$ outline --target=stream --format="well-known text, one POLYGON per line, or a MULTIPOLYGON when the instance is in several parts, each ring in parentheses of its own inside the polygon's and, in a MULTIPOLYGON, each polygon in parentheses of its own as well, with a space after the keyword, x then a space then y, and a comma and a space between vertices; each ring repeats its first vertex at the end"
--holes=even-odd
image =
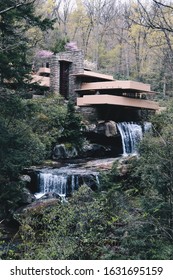
MULTIPOLYGON (((101 170, 106 170, 111 169, 112 165, 115 160, 119 160, 119 158, 105 158, 101 159, 84 159, 72 160, 62 166, 58 167, 50 168, 47 167, 36 170, 37 177, 36 180, 35 192, 34 194, 37 200, 46 194, 53 193, 62 197, 68 196, 75 191, 79 189, 80 186, 85 184, 94 190, 99 189, 99 174, 101 170)), ((141 124, 132 122, 120 122, 122 123, 117 123, 117 127, 121 136, 122 148, 121 157, 126 157, 130 155, 138 155, 138 145, 142 139, 144 134, 151 131, 151 123, 145 122, 141 124)))
POLYGON ((79 189, 80 186, 85 184, 89 186, 90 188, 94 190, 98 189, 100 184, 99 179, 99 175, 101 171, 105 171, 111 169, 113 162, 117 159, 113 158, 107 158, 103 159, 93 159, 82 161, 77 160, 73 160, 73 163, 66 163, 65 166, 57 168, 56 167, 52 168, 47 167, 36 170, 37 176, 37 192, 33 195, 38 199, 48 193, 53 193, 59 195, 60 197, 64 197, 68 196, 75 191, 79 189))

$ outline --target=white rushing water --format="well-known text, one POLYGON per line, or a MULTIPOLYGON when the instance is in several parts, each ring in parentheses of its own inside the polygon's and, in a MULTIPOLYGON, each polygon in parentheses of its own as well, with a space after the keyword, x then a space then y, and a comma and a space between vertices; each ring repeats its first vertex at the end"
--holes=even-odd
POLYGON ((99 185, 99 172, 93 171, 87 169, 77 168, 73 168, 75 167, 69 165, 69 166, 64 167, 57 169, 42 169, 38 174, 38 193, 35 194, 35 197, 38 199, 42 197, 43 195, 52 193, 57 194, 61 197, 65 197, 69 194, 73 193, 76 189, 77 191, 81 185, 88 182, 89 184, 97 186, 99 185))
MULTIPOLYGON (((79 164, 70 164, 66 166, 59 168, 47 168, 39 170, 38 175, 38 192, 34 197, 39 198, 45 194, 52 193, 57 194, 63 198, 74 192, 74 191, 79 189, 79 188, 83 183, 91 187, 99 187, 100 184, 99 179, 99 168, 102 170, 111 168, 112 165, 116 158, 111 158, 107 159, 100 159, 87 161, 83 166, 79 164)), ((143 134, 151 130, 151 123, 147 122, 140 124, 135 123, 131 122, 123 122, 117 124, 118 129, 121 136, 123 153, 123 156, 128 156, 126 155, 133 154, 138 155, 138 143, 142 140, 143 134)))
POLYGON ((144 123, 142 128, 142 125, 130 122, 121 122, 123 123, 118 123, 117 126, 121 136, 122 141, 123 155, 124 156, 126 156, 130 154, 138 154, 138 145, 142 139, 143 135, 143 129, 145 133, 151 130, 151 123, 147 122, 144 123))
POLYGON ((54 175, 50 173, 40 173, 39 176, 39 182, 40 192, 42 193, 46 193, 55 192, 59 194, 60 195, 66 194, 67 182, 67 178, 69 178, 65 175, 54 175))

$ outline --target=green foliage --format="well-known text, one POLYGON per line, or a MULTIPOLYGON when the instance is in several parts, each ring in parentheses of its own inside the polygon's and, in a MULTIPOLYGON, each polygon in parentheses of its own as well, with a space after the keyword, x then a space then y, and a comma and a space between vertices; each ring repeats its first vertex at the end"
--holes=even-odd
MULTIPOLYGON (((130 169, 128 178, 119 181, 119 174, 115 165, 109 174, 104 177, 102 188, 102 192, 93 192, 87 186, 83 186, 68 199, 68 203, 57 202, 53 204, 49 203, 38 206, 20 216, 19 220, 21 225, 17 238, 19 245, 15 250, 13 258, 22 259, 126 259, 172 259, 173 255, 172 236, 172 229, 169 222, 170 220, 169 214, 170 209, 163 193, 163 195, 149 184, 151 178, 146 178, 139 167, 139 159, 130 164, 130 169), (138 180, 132 181, 139 176, 138 180), (142 192, 139 191, 141 186, 142 192), (135 187, 137 191, 133 191, 135 187), (127 181, 127 186, 124 182, 127 181), (103 189, 106 185, 106 190, 103 189)), ((12 258, 7 253, 6 258, 12 258)))
POLYGON ((35 210, 29 215, 28 214, 23 218, 21 227, 18 236, 22 238, 22 242, 17 251, 18 253, 18 257, 24 259, 95 259, 104 258, 106 249, 109 249, 111 244, 118 243, 117 238, 113 232, 113 224, 117 224, 117 228, 120 221, 118 216, 113 213, 108 218, 108 208, 104 208, 106 199, 107 198, 103 195, 98 196, 98 194, 93 193, 88 187, 84 186, 80 188, 79 192, 75 193, 72 198, 70 198, 68 203, 59 203, 52 207, 42 208, 35 210), (32 242, 31 239, 31 234, 32 236, 32 242))
POLYGON ((112 169, 108 174, 103 176, 102 181, 103 187, 107 189, 109 193, 112 185, 112 189, 120 192, 123 197, 127 196, 129 200, 131 207, 127 209, 127 218, 126 237, 122 241, 121 246, 127 246, 127 256, 131 259, 172 259, 173 255, 173 248, 172 244, 173 236, 173 201, 172 197, 173 191, 173 182, 172 178, 173 170, 173 164, 172 160, 173 156, 172 119, 172 105, 170 103, 168 109, 159 115, 155 115, 152 119, 153 123, 153 134, 146 135, 140 145, 140 157, 132 160, 128 160, 126 175, 120 176, 119 169, 119 163, 114 165, 112 169))
POLYGON ((38 136, 40 140, 44 145, 46 149, 46 158, 50 158, 52 150, 52 148, 55 144, 59 142, 59 140, 62 135, 64 129, 64 125, 66 113, 67 111, 66 106, 62 105, 62 100, 58 97, 53 97, 53 96, 49 98, 37 99, 27 100, 23 101, 25 108, 26 120, 30 127, 32 127, 33 132, 38 136))
MULTIPOLYGON (((151 135, 147 134, 140 146, 140 157, 129 160, 121 160, 121 166, 120 162, 116 161, 111 171, 101 177, 101 191, 96 193, 92 191, 87 187, 83 186, 68 199, 68 203, 60 203, 58 200, 56 204, 47 203, 37 207, 21 215, 19 219, 21 225, 18 236, 19 246, 16 246, 12 256, 10 252, 3 256, 8 259, 123 259, 173 259, 173 247, 172 242, 173 238, 172 225, 173 219, 172 196, 173 190, 172 169, 173 165, 172 160, 173 156, 172 141, 172 108, 153 118, 153 125, 160 130, 151 135), (122 175, 122 169, 126 171, 122 175), (167 123, 164 121, 166 116, 167 123)), ((63 118, 66 120, 68 113, 63 118)))
POLYGON ((0 117, 0 128, 1 126, 0 135, 0 139, 1 147, 0 151, 1 159, 0 165, 1 173, 11 178, 16 178, 16 173, 18 177, 18 175, 21 171, 23 167, 39 161, 39 159, 44 158, 44 147, 37 136, 33 132, 32 130, 24 120, 25 116, 25 108, 22 103, 22 100, 16 95, 6 91, 0 94, 0 108, 1 112, 0 117))
POLYGON ((70 143, 79 149, 81 148, 84 140, 81 121, 82 121, 81 116, 76 112, 75 107, 73 102, 69 101, 67 107, 67 113, 64 122, 64 127, 63 125, 64 130, 61 138, 61 142, 65 142, 70 143))
MULTIPOLYGON (((13 252, 9 251, 3 258, 12 259, 173 259, 173 248, 172 244, 173 236, 172 228, 173 222, 173 208, 172 202, 173 184, 172 113, 171 106, 167 111, 153 118, 154 133, 146 135, 140 146, 140 157, 136 159, 116 161, 111 171, 102 175, 100 191, 95 193, 85 186, 82 187, 68 199, 68 203, 43 204, 25 213, 18 217, 21 226, 17 237, 19 246, 14 246, 13 252)), ((22 190, 23 186, 19 183, 18 178, 22 168, 40 159, 40 154, 44 154, 43 146, 48 151, 53 143, 65 141, 67 146, 80 144, 79 138, 83 135, 75 133, 81 130, 80 118, 76 113, 73 104, 69 103, 67 108, 59 104, 55 106, 59 99, 22 100, 18 97, 6 91, 1 94, 1 131, 0 140, 1 146, 0 153, 3 160, 0 165, 1 173, 0 181, 1 193, 0 199, 1 205, 1 216, 13 211, 21 204, 22 190)))
POLYGON ((77 148, 81 148, 83 141, 83 135, 80 115, 76 112, 73 104, 70 101, 67 106, 63 104, 61 98, 53 96, 49 98, 30 100, 24 101, 25 107, 25 113, 27 122, 32 128, 33 132, 37 135, 41 141, 46 147, 47 154, 47 158, 50 158, 52 150, 55 144, 61 143, 65 143, 69 147, 74 146, 77 148))
POLYGON ((48 19, 43 20, 39 17, 35 15, 34 1, 24 1, 20 3, 21 5, 15 6, 12 0, 8 0, 6 1, 1 1, 1 11, 5 11, 0 16, 0 83, 0 165, 0 217, 4 217, 13 212, 16 207, 20 205, 22 193, 23 185, 20 180, 20 175, 24 167, 27 167, 33 164, 38 163, 45 157, 45 145, 34 131, 27 120, 24 103, 19 96, 21 92, 21 87, 25 89, 24 85, 26 81, 27 74, 29 73, 30 69, 27 59, 27 54, 32 44, 32 38, 27 36, 27 32, 31 27, 36 26, 45 31, 47 27, 51 27, 51 23, 48 19), (5 85, 11 88, 16 88, 19 90, 13 92, 4 89, 5 85), (11 9, 7 9, 10 7, 14 7, 11 9))
MULTIPOLYGON (((1 14, 0 23, 0 33, 1 37, 0 42, 0 83, 2 84, 7 83, 8 86, 15 85, 21 86, 26 79, 26 74, 28 74, 31 70, 27 61, 27 53, 32 44, 32 38, 27 36, 27 32, 31 27, 36 26, 42 30, 46 30, 46 28, 51 27, 51 22, 46 19, 42 20, 41 17, 35 15, 34 11, 34 1, 29 3, 24 1, 23 5, 17 7, 6 12, 1 14)), ((1 1, 1 11, 14 5, 11 0, 1 1)))
POLYGON ((21 99, 15 94, 1 88, 0 97, 0 164, 0 205, 1 203, 0 211, 0 215, 7 214, 9 210, 14 209, 19 201, 21 201, 21 197, 22 187, 19 177, 24 167, 27 167, 33 164, 38 163, 44 158, 45 152, 45 148, 37 135, 33 133, 31 128, 25 120, 25 112, 23 104, 21 99))
MULTIPOLYGON (((94 193, 87 186, 82 187, 68 199, 68 203, 44 203, 29 211, 18 215, 18 219, 21 225, 18 233, 17 240, 11 241, 9 249, 3 258, 12 259, 173 259, 173 150, 172 146, 173 140, 173 107, 170 102, 167 110, 161 114, 153 117, 153 135, 147 135, 140 145, 140 157, 135 160, 125 163, 125 174, 121 174, 119 166, 116 162, 109 173, 102 176, 100 192, 94 193)), ((33 164, 38 164, 42 160, 51 156, 52 147, 57 143, 65 143, 66 147, 76 146, 79 150, 83 142, 83 136, 80 116, 75 110, 74 104, 69 102, 67 107, 62 105, 60 99, 54 97, 35 100, 22 100, 19 96, 19 92, 10 92, 1 88, 0 93, 0 219, 12 215, 17 208, 22 205, 22 198, 24 185, 19 178, 23 169, 33 164)), ((166 62, 163 55, 169 48, 160 49, 158 42, 151 39, 156 36, 141 28, 128 24, 131 28, 127 29, 123 36, 116 27, 114 34, 119 33, 124 43, 118 41, 118 36, 106 41, 103 33, 103 40, 107 43, 92 45, 88 50, 96 50, 97 59, 107 71, 111 67, 119 78, 128 77, 136 77, 153 83, 156 90, 163 90, 163 84, 169 81, 164 80, 166 62), (160 57, 156 64, 155 56, 160 57), (118 48, 112 49, 116 42, 118 48), (127 38, 131 38, 130 46, 127 38), (132 54, 129 60, 128 53, 132 54), (146 43, 152 46, 147 47, 146 43)), ((34 15, 34 5, 24 5, 1 15, 0 20, 0 71, 1 85, 7 82, 8 86, 16 84, 23 85, 26 75, 30 70, 27 59, 28 52, 32 44, 32 38, 27 33, 31 27, 36 26, 44 30, 50 23, 47 19, 42 20, 34 15)), ((57 39, 52 50, 56 52, 63 51, 66 40, 57 39)), ((8 0, 2 3, 1 9, 7 9, 13 1, 8 0)), ((119 16, 118 20, 123 27, 123 19, 119 16)), ((87 38, 89 42, 90 32, 97 29, 91 28, 87 38)), ((22 94, 28 94, 24 89, 22 94)))
POLYGON ((0 101, 0 159, 0 186, 1 194, 0 198, 1 206, 0 208, 2 216, 14 210, 20 204, 21 200, 23 186, 20 181, 20 175, 24 168, 28 167, 34 164, 39 164, 42 160, 51 158, 53 148, 55 144, 65 142, 67 146, 75 145, 78 149, 82 143, 82 135, 79 115, 75 111, 74 106, 68 105, 62 105, 62 100, 57 97, 45 98, 41 99, 23 100, 17 93, 1 88, 0 101))
POLYGON ((55 144, 65 142, 67 146, 73 145, 78 148, 82 145, 82 135, 79 115, 75 111, 74 106, 70 104, 68 106, 62 104, 62 100, 57 97, 45 98, 41 99, 23 100, 17 93, 1 88, 0 101, 0 159, 0 189, 1 193, 0 200, 1 205, 0 210, 2 216, 12 212, 21 202, 22 192, 23 186, 20 181, 20 175, 24 168, 28 167, 34 164, 39 164, 42 160, 51 158, 53 148, 55 144))
MULTIPOLYGON (((162 226, 152 214, 145 212, 142 207, 141 199, 130 196, 125 192, 118 191, 113 188, 106 192, 98 194, 94 193, 87 187, 83 186, 69 199, 68 203, 62 203, 58 202, 54 205, 40 206, 28 212, 20 219, 21 225, 17 239, 21 241, 18 247, 15 251, 15 258, 22 259, 171 259, 173 251, 172 245, 165 234, 162 226), (162 243, 162 251, 160 251, 160 243, 162 243)), ((11 258, 8 254, 5 258, 11 258)))
POLYGON ((69 40, 65 38, 58 38, 54 44, 54 45, 50 47, 50 50, 55 53, 57 53, 65 51, 65 46, 68 41, 69 43, 69 40))

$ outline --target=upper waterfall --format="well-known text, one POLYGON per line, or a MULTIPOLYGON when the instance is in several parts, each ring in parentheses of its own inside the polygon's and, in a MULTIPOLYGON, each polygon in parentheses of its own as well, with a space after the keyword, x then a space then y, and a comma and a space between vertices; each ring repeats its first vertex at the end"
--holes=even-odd
POLYGON ((125 122, 121 122, 123 123, 118 123, 117 126, 121 136, 122 141, 123 155, 124 156, 131 154, 138 154, 138 145, 142 139, 143 135, 143 131, 146 132, 150 130, 151 130, 151 123, 147 122, 146 122, 142 125, 131 122, 132 123, 125 122))

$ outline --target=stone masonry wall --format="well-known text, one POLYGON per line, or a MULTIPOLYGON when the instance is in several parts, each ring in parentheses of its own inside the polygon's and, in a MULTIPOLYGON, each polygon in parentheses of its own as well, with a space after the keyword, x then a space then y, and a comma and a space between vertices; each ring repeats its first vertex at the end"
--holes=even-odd
POLYGON ((79 50, 75 50, 77 51, 68 51, 60 53, 57 54, 52 56, 50 63, 50 87, 51 92, 53 92, 57 94, 60 94, 60 77, 59 79, 60 73, 60 63, 61 61, 65 61, 69 62, 69 92, 68 97, 74 99, 76 99, 76 95, 75 90, 76 89, 80 87, 80 82, 75 78, 74 74, 80 73, 84 71, 84 56, 83 51, 79 50))
POLYGON ((97 109, 94 107, 84 106, 86 107, 80 107, 78 110, 78 112, 82 115, 84 120, 90 123, 94 123, 98 121, 98 116, 97 109))
POLYGON ((57 56, 58 55, 53 55, 50 61, 50 90, 52 93, 59 94, 59 72, 60 74, 59 60, 57 56))

